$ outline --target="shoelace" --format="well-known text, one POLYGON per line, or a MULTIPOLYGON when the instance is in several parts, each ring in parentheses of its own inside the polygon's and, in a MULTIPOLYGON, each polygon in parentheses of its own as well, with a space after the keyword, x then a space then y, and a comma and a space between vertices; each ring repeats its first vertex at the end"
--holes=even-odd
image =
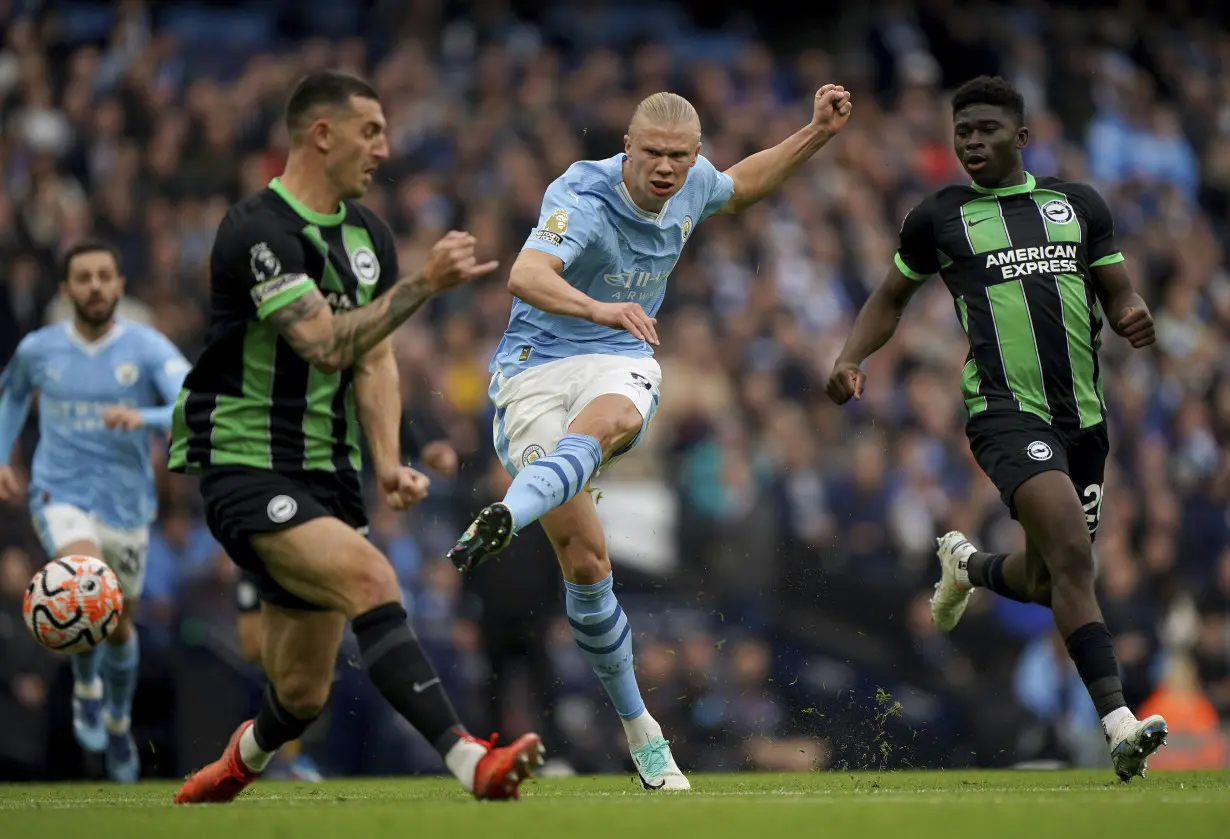
POLYGON ((500 736, 498 732, 493 732, 490 736, 490 740, 485 740, 469 735, 465 735, 466 738, 485 747, 489 752, 495 749, 500 736))
POLYGON ((668 764, 669 756, 669 742, 661 737, 654 737, 644 746, 634 751, 633 754, 642 772, 647 778, 651 779, 660 775, 664 772, 668 764))

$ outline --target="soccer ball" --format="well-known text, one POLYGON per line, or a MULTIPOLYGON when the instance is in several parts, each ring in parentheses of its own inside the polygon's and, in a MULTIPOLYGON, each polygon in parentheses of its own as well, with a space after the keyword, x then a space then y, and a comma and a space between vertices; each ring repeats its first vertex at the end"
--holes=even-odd
POLYGON ((33 637, 45 647, 58 653, 73 654, 87 651, 99 644, 115 629, 123 608, 123 599, 118 580, 113 571, 99 559, 80 554, 52 560, 36 573, 25 593, 23 601, 24 620, 33 637))

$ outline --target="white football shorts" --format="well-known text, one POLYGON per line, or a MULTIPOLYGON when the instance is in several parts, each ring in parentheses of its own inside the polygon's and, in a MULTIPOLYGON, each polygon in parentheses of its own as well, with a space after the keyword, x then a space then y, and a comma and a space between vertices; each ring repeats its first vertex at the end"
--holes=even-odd
POLYGON ((490 391, 496 410, 493 426, 494 444, 501 460, 511 475, 538 458, 552 453, 569 426, 590 402, 601 395, 620 394, 631 399, 642 416, 641 431, 631 443, 605 461, 603 466, 609 466, 632 449, 642 440, 658 406, 662 373, 658 362, 651 357, 636 358, 613 355, 589 354, 551 361, 525 370, 510 379, 497 372, 491 380, 490 391))
POLYGON ((113 528, 98 520, 94 515, 69 504, 54 503, 45 505, 37 505, 33 510, 33 524, 49 558, 58 555, 64 547, 74 542, 89 541, 99 545, 102 554, 99 558, 115 572, 124 597, 136 601, 143 591, 149 542, 149 529, 120 530, 113 528))

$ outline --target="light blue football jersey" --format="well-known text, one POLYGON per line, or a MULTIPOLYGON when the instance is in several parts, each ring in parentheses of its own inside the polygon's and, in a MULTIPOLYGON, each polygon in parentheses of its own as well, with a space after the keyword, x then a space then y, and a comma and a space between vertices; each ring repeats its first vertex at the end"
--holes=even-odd
POLYGON ((163 335, 141 324, 120 320, 98 342, 88 343, 69 322, 50 325, 25 336, 0 380, 0 464, 8 464, 13 442, 23 426, 34 394, 38 394, 39 438, 32 465, 30 499, 32 510, 50 503, 67 503, 93 514, 110 527, 127 530, 146 526, 156 515, 156 496, 150 456, 151 435, 169 428, 173 404, 190 366, 176 347, 163 335), (146 425, 131 432, 104 428, 101 411, 114 404, 140 409, 146 425))
MULTIPOLYGON (((590 297, 603 302, 637 302, 651 318, 660 310, 669 276, 696 225, 718 211, 734 194, 733 181, 700 155, 681 188, 656 214, 636 206, 622 181, 622 164, 626 157, 622 153, 605 160, 576 162, 549 186, 544 196, 538 225, 523 246, 559 257, 564 264, 562 278, 590 297)), ((642 357, 652 355, 652 348, 626 331, 609 328, 581 319, 547 313, 517 298, 513 305, 509 325, 489 367, 510 378, 528 367, 585 353, 642 357)))

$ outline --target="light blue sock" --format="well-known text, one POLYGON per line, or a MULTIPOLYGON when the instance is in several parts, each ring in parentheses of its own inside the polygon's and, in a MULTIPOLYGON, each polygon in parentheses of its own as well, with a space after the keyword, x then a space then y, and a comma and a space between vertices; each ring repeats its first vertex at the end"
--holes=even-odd
POLYGON ((567 434, 560 441, 552 455, 538 459, 525 466, 514 479, 503 501, 511 510, 515 530, 523 529, 551 510, 561 505, 575 496, 583 489, 600 464, 602 456, 600 443, 595 438, 580 434, 567 434))
POLYGON ((121 645, 104 644, 101 668, 105 689, 105 696, 108 715, 114 720, 130 719, 131 710, 138 679, 139 665, 139 643, 135 628, 128 641, 121 645))
POLYGON ((72 655, 70 659, 75 686, 84 689, 94 684, 99 678, 101 655, 100 645, 85 652, 72 655))
POLYGON ((632 720, 644 713, 645 706, 639 691, 633 668, 632 642, 629 623, 613 592, 613 574, 593 585, 579 585, 565 581, 566 591, 566 612, 577 644, 600 679, 615 709, 623 720, 632 720))

